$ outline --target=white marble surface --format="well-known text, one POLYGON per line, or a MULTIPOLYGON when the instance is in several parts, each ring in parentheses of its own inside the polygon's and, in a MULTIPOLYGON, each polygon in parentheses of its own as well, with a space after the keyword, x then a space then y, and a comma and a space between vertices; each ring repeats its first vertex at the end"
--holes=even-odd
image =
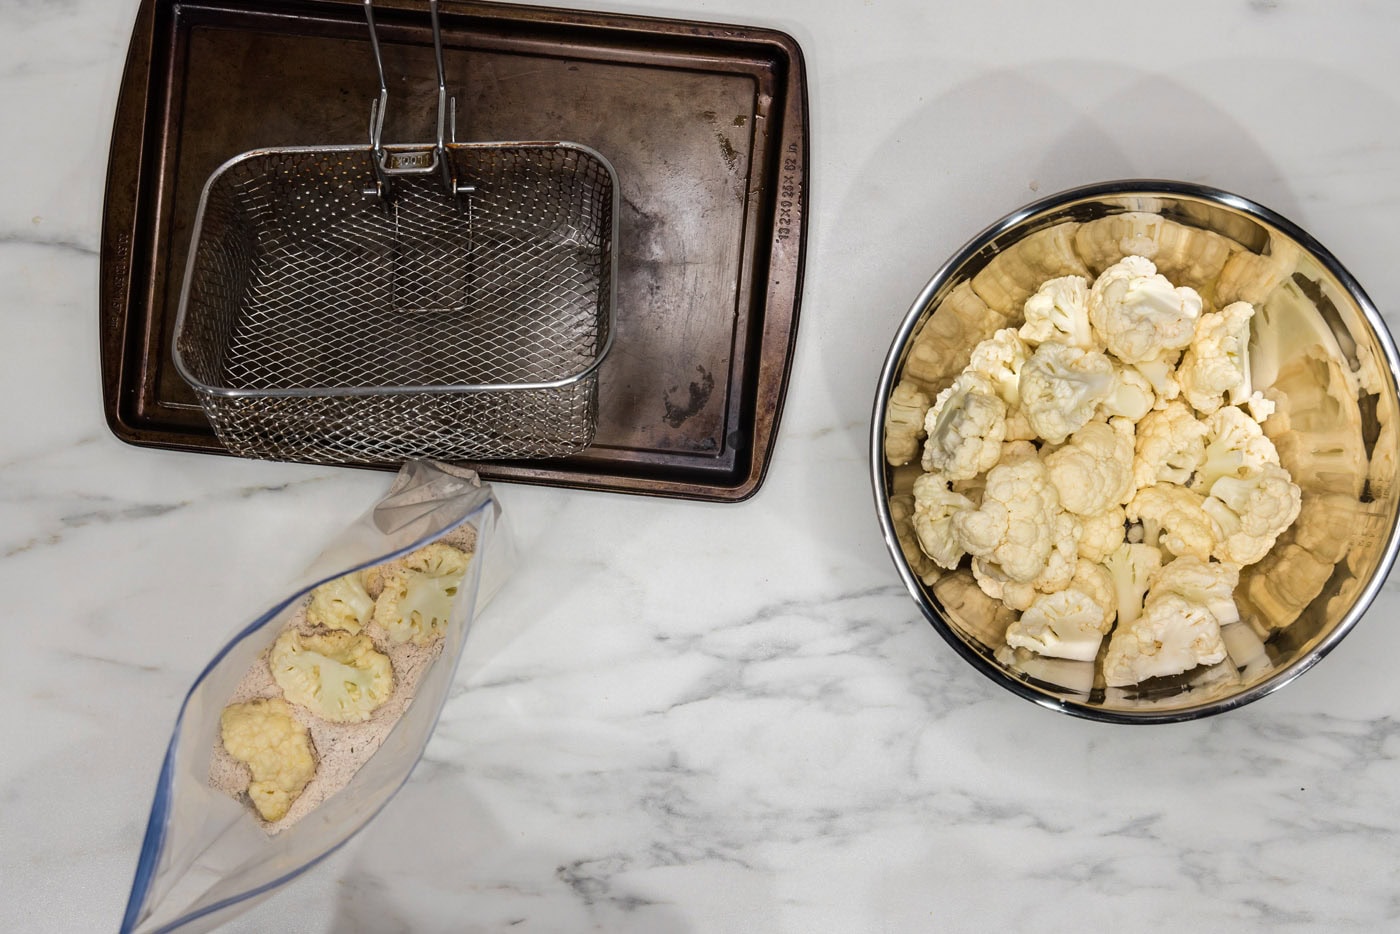
MULTIPOLYGON (((874 523, 864 453, 872 389, 890 332, 937 263, 984 224, 1033 197, 1081 182, 1132 175, 1195 179, 1249 195, 1299 221, 1340 256, 1384 310, 1400 301, 1395 229, 1400 193, 1400 6, 1368 0, 1188 0, 1175 4, 777 0, 757 6, 743 0, 586 1, 585 6, 778 26, 803 44, 812 85, 811 249, 794 374, 771 475, 750 503, 725 507, 503 485, 524 558, 519 575, 477 629, 429 756, 394 803, 350 846, 228 928, 234 931, 912 931, 1055 930, 1370 931, 1400 928, 1400 696, 1395 692, 1400 596, 1388 589, 1354 633, 1322 665, 1276 695, 1220 719, 1147 729, 1112 728, 1050 713, 1002 691, 960 661, 921 619, 900 586, 874 523)), ((113 931, 121 916, 167 731, 184 690, 225 634, 385 485, 384 475, 145 451, 116 442, 103 423, 97 366, 96 255, 108 134, 135 0, 2 0, 0 206, 0 584, 6 606, 0 664, 0 931, 113 931)))

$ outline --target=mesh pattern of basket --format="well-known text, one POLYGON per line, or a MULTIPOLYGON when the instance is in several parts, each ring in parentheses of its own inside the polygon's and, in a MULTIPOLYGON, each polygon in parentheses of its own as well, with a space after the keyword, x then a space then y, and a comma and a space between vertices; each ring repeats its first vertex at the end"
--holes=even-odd
POLYGON ((192 386, 223 445, 240 456, 338 463, 395 463, 411 457, 474 460, 568 455, 592 442, 597 413, 597 369, 610 343, 614 288, 615 178, 606 160, 584 147, 566 143, 448 145, 455 176, 472 189, 453 199, 433 176, 396 178, 391 200, 374 192, 373 152, 363 147, 297 148, 255 151, 231 160, 208 181, 201 201, 175 333, 175 363, 192 386))

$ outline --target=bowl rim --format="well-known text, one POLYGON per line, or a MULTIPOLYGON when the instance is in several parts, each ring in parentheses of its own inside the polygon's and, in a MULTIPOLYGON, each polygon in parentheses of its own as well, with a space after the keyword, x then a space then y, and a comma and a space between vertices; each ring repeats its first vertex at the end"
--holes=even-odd
POLYGON ((1277 212, 1243 196, 1206 185, 1170 180, 1129 178, 1076 186, 1044 197, 1013 210, 972 237, 937 269, 907 311, 884 358, 873 405, 869 449, 872 486, 883 539, 904 585, 932 627, 967 662, 998 685, 1039 706, 1089 720, 1123 724, 1173 723, 1212 716, 1247 705, 1289 684, 1324 658, 1357 624, 1381 590, 1400 549, 1400 521, 1393 517, 1385 546, 1375 570, 1339 623, 1306 654, 1239 693, 1189 706, 1157 711, 1111 710, 1055 696, 1012 677, 966 643, 925 594, 923 586, 910 569, 900 547, 889 508, 883 449, 885 415, 898 368, 900 351, 909 340, 925 308, 951 275, 995 238, 1035 216, 1077 201, 1095 198, 1135 196, 1186 197, 1234 210, 1274 227, 1309 253, 1352 296, 1382 349, 1392 392, 1400 399, 1400 356, 1385 320, 1359 283, 1331 252, 1299 226, 1277 212))

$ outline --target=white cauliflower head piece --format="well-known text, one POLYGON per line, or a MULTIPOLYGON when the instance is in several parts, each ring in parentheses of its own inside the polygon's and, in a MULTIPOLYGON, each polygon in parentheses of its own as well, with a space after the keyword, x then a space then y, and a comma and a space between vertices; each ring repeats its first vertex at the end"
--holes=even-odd
POLYGON ((1136 543, 1123 543, 1104 560, 1104 566, 1110 576, 1115 596, 1115 614, 1120 625, 1131 624, 1141 613, 1144 601, 1152 576, 1162 565, 1162 555, 1159 549, 1151 545, 1136 543))
POLYGON ((1202 314, 1196 324, 1194 338, 1178 365, 1176 376, 1183 398, 1200 413, 1209 414, 1220 408, 1223 399, 1232 405, 1239 405, 1250 399, 1253 389, 1251 385, 1248 349, 1250 337, 1250 322, 1255 312, 1254 306, 1244 302, 1234 302, 1216 313, 1202 314))
POLYGON ((1253 418, 1235 406, 1225 406, 1218 409, 1204 421, 1206 444, 1203 458, 1190 483, 1191 487, 1199 492, 1208 492, 1217 480, 1223 477, 1243 478, 1255 474, 1269 464, 1278 465, 1280 461, 1277 449, 1253 418))
POLYGON ((1125 417, 1136 423, 1152 410, 1157 402, 1156 392, 1149 380, 1133 367, 1116 368, 1116 379, 1113 390, 1100 404, 1100 411, 1105 415, 1111 417, 1125 417))
POLYGON ((1125 510, 1130 521, 1143 523, 1143 542, 1161 547, 1175 556, 1193 556, 1207 561, 1217 543, 1217 535, 1210 518, 1203 509, 1203 498, 1187 488, 1169 483, 1160 483, 1138 490, 1125 510))
POLYGON ((438 541, 430 544, 395 562, 386 569, 382 591, 376 602, 374 620, 384 627, 391 641, 397 643, 411 642, 421 646, 430 644, 443 635, 450 620, 451 611, 470 561, 469 554, 438 541))
POLYGON ((1072 275, 1048 280, 1040 286, 1038 291, 1027 299, 1023 307, 1025 321, 1019 332, 1021 338, 1032 346, 1045 342, 1055 342, 1090 350, 1102 350, 1095 338, 1088 316, 1088 282, 1083 276, 1072 275))
POLYGON ((1010 580, 1029 583, 1044 571, 1056 541, 1055 519, 1061 512, 1057 493, 1044 464, 1037 456, 1031 454, 994 466, 988 473, 982 501, 978 509, 961 511, 953 516, 954 529, 965 551, 995 563, 1010 580))
POLYGON ((1095 564, 1101 563, 1124 542, 1125 534, 1126 513, 1120 505, 1095 514, 1080 517, 1081 533, 1078 545, 1079 556, 1095 564))
POLYGON ((1103 637, 1113 621, 1113 590, 1107 574, 1103 569, 1081 560, 1069 585, 1063 590, 1038 595, 1006 632, 1006 643, 1045 656, 1090 661, 1096 657, 1103 637))
POLYGON ((273 822, 283 818, 314 775, 316 768, 314 748, 306 728, 296 721, 288 704, 280 697, 227 705, 220 715, 220 736, 224 748, 230 756, 248 767, 251 778, 247 791, 250 801, 264 821, 273 822))
POLYGON ((926 440, 922 461, 924 471, 940 473, 952 481, 969 479, 991 468, 1000 457, 1000 446, 1005 436, 1007 407, 990 380, 980 374, 964 371, 953 383, 939 394, 925 421, 926 440))
POLYGON ((956 568, 965 552, 954 529, 953 519, 959 512, 976 508, 972 500, 949 489, 946 479, 936 474, 927 473, 921 476, 913 485, 914 510, 912 524, 920 549, 940 567, 951 570, 956 568))
POLYGON ((1136 424, 1134 482, 1136 487, 1146 487, 1161 482, 1183 485, 1187 483, 1205 458, 1207 426, 1199 420, 1188 406, 1179 401, 1171 401, 1164 408, 1149 413, 1136 424))
POLYGON ((306 633, 290 628, 277 639, 268 655, 268 663, 274 678, 289 701, 305 707, 321 718, 338 724, 366 721, 372 712, 388 700, 394 690, 394 676, 389 658, 376 650, 370 636, 335 630, 324 633, 306 633))
POLYGON ((358 633, 371 620, 375 603, 366 590, 362 573, 352 573, 323 584, 312 591, 306 614, 309 623, 331 629, 343 630, 353 634, 358 633))
POLYGON ((1237 622, 1241 619, 1234 598, 1234 591, 1239 582, 1239 567, 1189 556, 1177 558, 1163 566, 1153 574, 1150 583, 1150 594, 1174 593, 1194 603, 1206 607, 1221 626, 1237 622))
POLYGON ((886 409, 884 450, 887 463, 896 467, 905 465, 919 453, 924 433, 924 421, 930 407, 930 398, 911 380, 901 380, 893 390, 886 409))
POLYGON ((1051 444, 1059 444, 1090 421, 1099 405, 1114 391, 1116 380, 1113 364, 1106 355, 1062 344, 1046 342, 1040 345, 1021 369, 1020 393, 1023 410, 1031 426, 1040 437, 1051 444))
POLYGON ((1109 351, 1125 363, 1138 363, 1158 358, 1165 352, 1180 350, 1190 345, 1195 333, 1195 323, 1202 310, 1202 301, 1198 293, 1188 287, 1175 288, 1164 276, 1158 275, 1152 262, 1140 256, 1128 256, 1102 272, 1091 288, 1088 302, 1089 318, 1096 332, 1109 351))
POLYGON ((1090 422, 1069 437, 1068 443, 1046 456, 1044 462, 1064 508, 1080 517, 1094 515, 1125 504, 1133 495, 1134 435, 1132 422, 1125 419, 1115 419, 1112 424, 1100 421, 1090 422))
POLYGON ((1138 684, 1151 678, 1179 674, 1204 664, 1215 664, 1225 659, 1226 653, 1218 622, 1206 607, 1173 592, 1150 595, 1140 616, 1134 622, 1116 627, 1110 640, 1104 663, 1105 682, 1111 687, 1120 687, 1138 684))
POLYGON ((965 370, 985 377, 992 385, 1001 399, 1012 409, 1019 405, 1019 388, 1020 372, 1028 355, 1028 349, 1014 328, 1004 328, 996 332, 989 338, 981 342, 973 349, 969 363, 965 370))
POLYGON ((1213 525, 1216 540, 1214 555, 1220 561, 1246 566, 1261 560, 1273 546, 1279 535, 1293 523, 1301 507, 1301 491, 1284 468, 1272 463, 1245 478, 1223 477, 1215 481, 1201 507, 1213 525))

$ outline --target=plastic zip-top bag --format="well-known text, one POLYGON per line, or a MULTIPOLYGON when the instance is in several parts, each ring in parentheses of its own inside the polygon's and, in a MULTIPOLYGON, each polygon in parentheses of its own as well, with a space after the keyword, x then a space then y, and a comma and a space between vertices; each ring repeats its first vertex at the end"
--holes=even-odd
POLYGON ((335 851, 369 822, 406 781, 426 747, 446 698, 472 621, 508 573, 513 557, 492 491, 474 473, 426 461, 406 463, 388 493, 326 548, 286 596, 235 634, 200 674, 183 702, 165 755, 121 931, 204 931, 230 920, 335 851))

